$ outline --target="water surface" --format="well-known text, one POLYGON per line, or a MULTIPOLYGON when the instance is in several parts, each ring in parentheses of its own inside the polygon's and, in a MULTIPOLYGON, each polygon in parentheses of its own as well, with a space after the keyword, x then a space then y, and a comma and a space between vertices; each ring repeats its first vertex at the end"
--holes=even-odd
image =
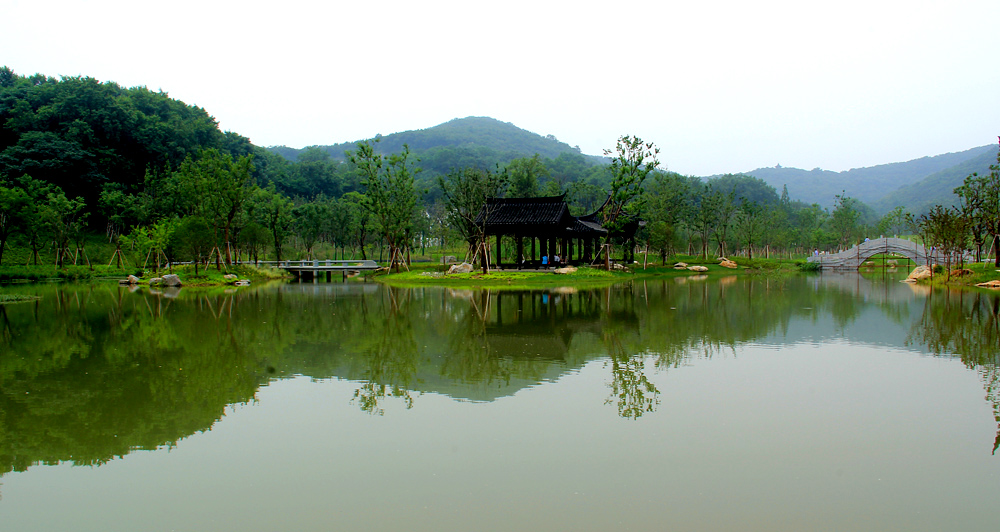
POLYGON ((932 291, 880 277, 825 275, 786 279, 706 278, 632 283, 603 289, 518 292, 391 289, 371 284, 290 284, 230 291, 159 293, 107 285, 5 287, 5 291, 40 293, 40 302, 0 306, 0 524, 3 530, 624 530, 888 530, 995 530, 992 508, 1000 481, 1000 457, 996 456, 998 300, 993 294, 932 291))

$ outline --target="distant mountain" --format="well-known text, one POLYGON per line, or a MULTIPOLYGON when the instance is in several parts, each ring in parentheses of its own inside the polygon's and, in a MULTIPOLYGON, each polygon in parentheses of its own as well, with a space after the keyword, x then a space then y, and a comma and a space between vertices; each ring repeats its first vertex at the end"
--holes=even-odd
POLYGON ((959 164, 934 173, 915 183, 901 187, 870 205, 880 212, 886 212, 898 206, 903 206, 915 214, 924 213, 937 204, 948 206, 957 204, 958 198, 953 192, 955 188, 963 184, 965 178, 974 173, 982 175, 990 173, 989 166, 997 162, 998 146, 987 146, 984 152, 959 164))
MULTIPOLYGON (((512 124, 487 117, 468 117, 453 120, 430 128, 389 134, 381 136, 377 148, 382 153, 398 153, 404 144, 408 145, 412 153, 421 158, 425 169, 436 170, 433 166, 440 159, 442 164, 457 160, 482 159, 488 167, 498 163, 502 164, 519 157, 529 157, 537 153, 544 158, 554 159, 563 154, 580 155, 579 147, 572 147, 550 135, 544 136, 521 129, 512 124)), ((354 151, 360 140, 317 147, 329 153, 334 159, 343 160, 345 151, 354 151)), ((279 154, 294 162, 302 150, 281 146, 267 148, 279 154)), ((583 156, 594 164, 603 161, 601 157, 583 156)))
MULTIPOLYGON (((954 169, 959 173, 966 164, 984 157, 995 159, 997 147, 989 145, 960 152, 927 157, 905 162, 893 163, 839 172, 828 171, 817 168, 810 171, 800 169, 779 167, 758 169, 745 173, 763 180, 780 191, 786 184, 791 198, 829 208, 834 204, 834 196, 842 192, 876 208, 880 212, 891 209, 892 205, 883 209, 883 199, 902 188, 914 185, 928 177, 954 169)), ((917 212, 917 205, 943 203, 938 189, 916 189, 907 197, 914 203, 904 205, 912 211, 917 212)), ((971 171, 957 180, 959 184, 971 171)), ((988 169, 989 163, 983 168, 988 169)))
MULTIPOLYGON (((988 172, 989 165, 996 160, 997 146, 989 145, 958 152, 920 158, 914 160, 835 172, 817 168, 810 171, 787 167, 760 168, 743 174, 760 179, 780 192, 786 185, 791 199, 832 209, 837 194, 844 193, 867 204, 880 214, 900 204, 915 213, 921 213, 934 204, 950 204, 955 200, 952 191, 968 175, 974 172, 988 172)), ((458 168, 469 167, 492 168, 498 164, 502 166, 515 159, 536 154, 566 168, 574 168, 567 179, 576 180, 595 165, 608 163, 606 158, 581 154, 578 147, 572 147, 550 135, 544 136, 489 117, 468 117, 452 120, 430 128, 382 135, 376 149, 382 153, 398 153, 405 143, 420 161, 424 179, 458 168)), ((297 149, 284 146, 266 148, 294 162, 304 150, 320 149, 336 160, 344 160, 346 151, 355 151, 358 140, 342 143, 297 149)))

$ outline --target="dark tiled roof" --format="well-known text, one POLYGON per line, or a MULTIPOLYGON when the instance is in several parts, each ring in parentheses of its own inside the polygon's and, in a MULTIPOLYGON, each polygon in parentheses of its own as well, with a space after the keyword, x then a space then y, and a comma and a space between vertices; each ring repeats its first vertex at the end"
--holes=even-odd
POLYGON ((568 225, 572 218, 569 214, 568 208, 564 200, 564 195, 553 197, 519 198, 497 198, 488 200, 487 205, 481 210, 476 219, 476 224, 482 224, 485 218, 488 226, 515 226, 519 225, 544 226, 553 226, 557 227, 562 224, 568 225))
MULTIPOLYGON (((486 233, 491 234, 511 232, 512 234, 523 231, 527 234, 534 232, 551 235, 555 233, 575 237, 601 237, 609 234, 602 224, 602 212, 607 202, 593 213, 579 217, 570 216, 564 195, 560 196, 525 198, 496 198, 488 200, 487 204, 474 221, 478 225, 482 225, 486 217, 486 233)), ((632 236, 638 225, 638 219, 629 219, 620 235, 632 236)))
POLYGON ((602 227, 600 223, 592 220, 588 220, 583 217, 578 217, 573 220, 573 224, 568 229, 569 232, 577 236, 598 235, 603 236, 608 232, 602 227))

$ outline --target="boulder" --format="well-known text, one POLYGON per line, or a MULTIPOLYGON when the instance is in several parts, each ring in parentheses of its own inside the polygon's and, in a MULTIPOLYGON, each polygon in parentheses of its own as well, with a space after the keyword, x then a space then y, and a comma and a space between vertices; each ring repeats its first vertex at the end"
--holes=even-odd
POLYGON ((895 266, 898 264, 896 259, 889 259, 886 261, 886 265, 895 266))
POLYGON ((129 275, 127 279, 128 280, 128 284, 138 284, 139 282, 139 278, 134 275, 129 275))
POLYGON ((149 286, 155 286, 162 285, 164 280, 160 277, 156 277, 149 280, 149 286))
POLYGON ((674 264, 673 268, 678 270, 682 269, 686 269, 688 267, 688 263, 682 262, 678 262, 674 264))
POLYGON ((442 264, 449 264, 456 263, 458 259, 454 256, 449 256, 445 255, 447 256, 442 256, 442 264))
POLYGON ((732 269, 737 269, 738 267, 737 263, 733 261, 727 259, 720 262, 720 266, 732 269))
POLYGON ((961 277, 975 274, 972 270, 968 269, 956 269, 951 271, 950 276, 953 277, 961 277))
POLYGON ((163 276, 163 285, 170 287, 178 287, 183 285, 179 277, 175 274, 169 274, 163 276))
POLYGON ((552 271, 557 274, 567 274, 577 272, 578 268, 572 266, 568 266, 566 267, 560 268, 556 268, 556 269, 552 271))
POLYGON ((918 266, 908 275, 907 280, 911 280, 915 281, 920 280, 927 279, 931 278, 931 270, 928 266, 922 265, 918 266))
POLYGON ((243 280, 239 280, 234 283, 234 286, 249 286, 250 284, 250 280, 244 279, 243 280))
POLYGON ((975 284, 977 285, 975 286, 987 288, 1000 289, 1000 280, 992 280, 982 283, 975 284))
POLYGON ((708 268, 704 266, 698 265, 694 265, 696 266, 690 266, 686 268, 690 271, 699 272, 707 272, 708 268))
POLYGON ((238 280, 238 276, 234 274, 227 274, 223 276, 224 280, 229 281, 234 281, 238 280))
POLYGON ((453 265, 449 268, 447 272, 448 274, 465 273, 471 273, 474 268, 472 264, 463 262, 464 263, 453 265))

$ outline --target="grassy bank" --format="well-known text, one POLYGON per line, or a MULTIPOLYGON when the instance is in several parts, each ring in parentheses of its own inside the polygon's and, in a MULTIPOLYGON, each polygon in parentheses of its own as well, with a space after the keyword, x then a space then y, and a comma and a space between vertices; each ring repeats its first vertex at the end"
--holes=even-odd
POLYGON ((596 286, 638 279, 708 276, 717 277, 740 275, 779 275, 803 271, 804 261, 795 261, 771 259, 737 260, 738 268, 732 269, 719 266, 717 261, 706 261, 697 257, 678 256, 667 265, 647 265, 644 270, 641 264, 634 264, 626 271, 607 271, 599 268, 581 267, 575 273, 557 274, 552 271, 536 272, 526 272, 515 270, 492 270, 486 274, 478 269, 471 273, 445 275, 447 267, 437 264, 411 264, 409 272, 391 273, 380 272, 371 276, 378 282, 398 287, 439 286, 462 288, 491 287, 505 289, 525 289, 570 286, 596 286), (676 262, 684 262, 692 266, 698 265, 708 267, 708 272, 697 272, 684 269, 677 270, 671 265, 676 262))
POLYGON ((976 284, 983 283, 988 281, 1000 279, 1000 270, 992 262, 986 263, 966 264, 961 272, 959 272, 956 266, 952 273, 960 273, 959 275, 953 275, 949 277, 946 271, 941 267, 935 267, 933 278, 922 282, 937 286, 945 286, 949 287, 964 286, 975 287, 976 284))
POLYGON ((152 269, 132 268, 123 269, 111 266, 96 265, 92 267, 84 266, 66 266, 58 269, 51 265, 27 266, 2 265, 0 269, 0 282, 83 281, 118 280, 134 275, 140 278, 140 284, 147 284, 150 279, 170 273, 178 274, 184 286, 222 286, 234 282, 223 277, 228 274, 232 274, 255 283, 287 278, 288 274, 282 271, 269 268, 258 268, 251 265, 244 265, 218 270, 213 266, 207 268, 199 266, 197 276, 193 266, 187 265, 176 267, 171 270, 163 269, 156 271, 152 269))

